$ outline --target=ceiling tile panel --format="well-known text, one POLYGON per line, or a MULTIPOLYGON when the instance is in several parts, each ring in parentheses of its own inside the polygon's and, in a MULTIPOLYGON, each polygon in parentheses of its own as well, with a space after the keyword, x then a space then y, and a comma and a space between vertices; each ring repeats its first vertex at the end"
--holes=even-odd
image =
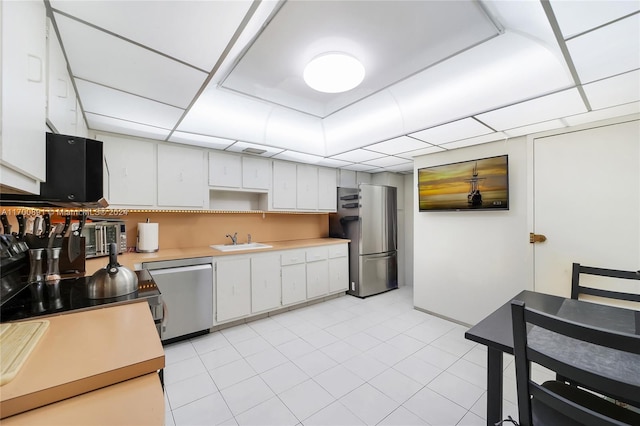
POLYGON ((427 1, 291 1, 286 3, 240 60, 222 86, 321 117, 325 116, 433 64, 498 34, 498 31, 476 2, 427 1), (303 81, 302 76, 305 65, 318 54, 341 50, 358 58, 364 65, 366 72, 365 81, 357 88, 335 96, 311 90, 303 81))
POLYGON ((503 132, 496 132, 486 135, 484 135, 452 142, 441 145, 447 149, 453 149, 476 145, 500 140, 504 140, 508 138, 503 132))
POLYGON ((273 158, 298 162, 310 164, 317 164, 323 160, 322 157, 294 151, 284 151, 273 156, 273 158))
POLYGON ((512 129, 506 130, 504 132, 507 136, 511 138, 550 130, 562 128, 566 127, 566 125, 561 119, 555 119, 544 122, 535 124, 512 129))
POLYGON ((202 135, 183 132, 176 131, 170 136, 169 141, 205 147, 205 148, 224 149, 235 142, 232 140, 202 135))
POLYGON ((445 148, 444 148, 437 146, 432 146, 432 147, 421 149, 400 154, 398 154, 398 157, 404 158, 411 159, 418 156, 440 152, 445 151, 445 148))
POLYGON ((345 161, 327 158, 325 158, 320 161, 317 164, 321 166, 331 167, 338 168, 344 167, 349 165, 353 163, 345 161))
POLYGON ((468 118, 460 120, 414 133, 409 136, 438 145, 453 141, 483 135, 494 131, 472 118, 468 118))
POLYGON ((385 170, 382 168, 377 167, 373 167, 369 165, 361 164, 353 164, 348 166, 342 167, 343 169, 348 170, 364 172, 372 173, 381 172, 385 170))
POLYGON ((253 1, 248 0, 184 1, 65 1, 51 0, 52 7, 97 26, 209 72, 213 67, 226 47, 253 1))
POLYGON ((80 98, 83 102, 84 111, 88 112, 162 128, 171 129, 176 125, 184 110, 137 96, 78 79, 76 79, 76 84, 80 98))
POLYGON ((602 0, 580 1, 552 0, 551 5, 563 35, 565 39, 610 22, 640 10, 640 3, 636 0, 602 0))
POLYGON ((600 109, 623 104, 640 100, 640 70, 636 70, 625 74, 591 83, 583 86, 583 87, 593 109, 600 109))
POLYGON ((593 111, 564 118, 564 121, 571 126, 575 126, 591 122, 634 114, 640 114, 640 102, 634 102, 627 104, 593 111))
POLYGON ((640 13, 567 41, 567 46, 582 84, 640 68, 640 13))
POLYGON ((576 88, 563 91, 510 106, 476 116, 481 122, 485 123, 495 129, 500 131, 537 123, 578 113, 586 112, 586 108, 576 88))
POLYGON ((98 115, 90 113, 86 113, 87 124, 90 129, 95 130, 147 138, 163 140, 169 135, 170 130, 155 127, 127 121, 98 115))
POLYGON ((389 155, 393 155, 424 148, 431 146, 432 145, 408 136, 403 136, 401 137, 392 139, 372 145, 366 147, 367 150, 373 151, 389 155))
POLYGON ((74 76, 103 85, 182 108, 187 107, 205 80, 207 74, 95 29, 59 14, 54 14, 60 31, 62 40, 74 76))
POLYGON ((333 159, 357 163, 379 158, 383 157, 385 155, 378 153, 374 152, 363 149, 358 149, 351 151, 347 152, 337 155, 330 157, 333 159))
POLYGON ((398 166, 396 165, 404 164, 408 163, 407 159, 393 156, 387 156, 382 158, 381 158, 364 162, 363 164, 379 167, 398 166))

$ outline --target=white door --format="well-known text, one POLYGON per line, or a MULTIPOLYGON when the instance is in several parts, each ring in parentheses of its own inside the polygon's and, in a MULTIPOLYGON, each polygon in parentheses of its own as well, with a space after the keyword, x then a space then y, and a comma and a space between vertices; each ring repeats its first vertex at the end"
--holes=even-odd
MULTIPOLYGON (((570 297, 572 263, 576 262, 588 266, 626 270, 640 270, 640 126, 638 121, 624 123, 536 139, 534 141, 534 233, 546 235, 547 241, 534 245, 535 291, 570 297)), ((631 285, 624 282, 610 283, 612 290, 618 285, 631 285)), ((589 283, 595 283, 598 277, 585 276, 589 283)))
POLYGON ((270 255, 256 256, 251 259, 251 307, 252 313, 275 309, 281 305, 281 288, 280 265, 280 255, 276 254, 270 255))
POLYGON ((250 258, 246 257, 235 258, 218 259, 216 267, 216 301, 217 313, 216 318, 217 322, 222 322, 230 319, 237 318, 250 314, 251 308, 251 275, 250 258))

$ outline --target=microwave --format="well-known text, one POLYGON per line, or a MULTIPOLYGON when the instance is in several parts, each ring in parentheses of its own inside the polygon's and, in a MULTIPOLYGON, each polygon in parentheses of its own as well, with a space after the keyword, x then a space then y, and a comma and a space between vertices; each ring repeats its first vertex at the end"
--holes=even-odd
POLYGON ((94 221, 86 224, 82 230, 82 236, 85 237, 85 246, 86 258, 100 257, 109 255, 109 245, 114 242, 118 249, 119 254, 126 252, 127 248, 126 227, 124 221, 94 221))

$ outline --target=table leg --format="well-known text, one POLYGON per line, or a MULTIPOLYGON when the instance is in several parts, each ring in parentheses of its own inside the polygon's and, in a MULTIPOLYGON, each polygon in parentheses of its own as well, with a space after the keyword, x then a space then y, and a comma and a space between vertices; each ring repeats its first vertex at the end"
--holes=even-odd
POLYGON ((503 352, 494 348, 488 347, 487 389, 487 426, 493 426, 502 419, 502 412, 503 390, 502 384, 503 378, 503 352))

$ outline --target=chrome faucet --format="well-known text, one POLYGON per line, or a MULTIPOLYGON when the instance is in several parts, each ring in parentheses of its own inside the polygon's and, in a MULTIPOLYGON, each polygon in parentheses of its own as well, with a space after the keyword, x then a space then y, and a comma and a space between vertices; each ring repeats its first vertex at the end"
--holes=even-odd
POLYGON ((232 240, 232 245, 237 245, 237 231, 233 236, 228 234, 225 236, 228 237, 232 240))

